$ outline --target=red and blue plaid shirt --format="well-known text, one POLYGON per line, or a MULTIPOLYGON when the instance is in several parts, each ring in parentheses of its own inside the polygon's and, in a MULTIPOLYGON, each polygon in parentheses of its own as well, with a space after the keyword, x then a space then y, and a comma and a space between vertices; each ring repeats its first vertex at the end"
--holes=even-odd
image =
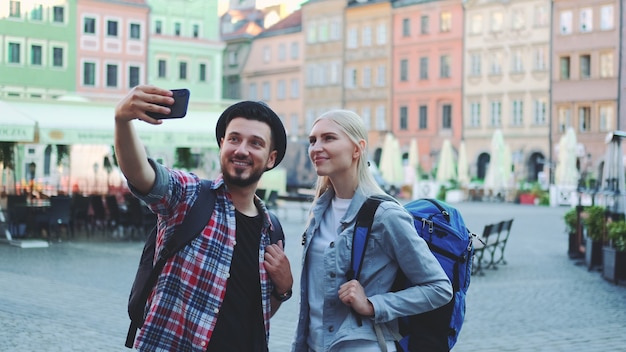
MULTIPOLYGON (((214 211, 209 222, 201 234, 166 263, 154 289, 148 299, 146 320, 137 337, 135 348, 144 351, 205 351, 211 338, 224 297, 235 244, 235 207, 220 175, 213 183, 212 187, 217 193, 214 211)), ((199 194, 200 179, 196 175, 166 168, 151 161, 157 173, 155 184, 151 192, 146 195, 140 195, 131 187, 136 196, 145 201, 158 216, 159 230, 157 235, 156 250, 160 252, 165 238, 173 234, 174 226, 181 223, 185 215, 199 194)), ((270 220, 266 209, 256 198, 255 203, 262 208, 265 214, 265 224, 262 229, 258 260, 259 260, 263 315, 267 342, 269 338, 269 323, 271 314, 270 295, 273 288, 263 264, 265 246, 270 245, 269 232, 270 220)))

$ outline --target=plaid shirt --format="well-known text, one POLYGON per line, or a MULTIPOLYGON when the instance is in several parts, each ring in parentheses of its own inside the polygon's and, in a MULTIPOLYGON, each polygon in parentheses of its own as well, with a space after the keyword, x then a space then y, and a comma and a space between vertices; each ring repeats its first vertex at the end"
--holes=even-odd
MULTIPOLYGON (((224 297, 235 245, 235 207, 220 175, 212 184, 217 193, 214 213, 201 234, 167 262, 148 301, 147 317, 134 345, 140 351, 205 351, 211 338, 224 297)), ((182 222, 185 214, 198 196, 200 180, 196 175, 166 168, 151 161, 157 175, 154 187, 148 195, 141 196, 131 187, 135 195, 147 202, 152 211, 158 214, 159 228, 156 245, 157 254, 162 248, 164 239, 173 234, 174 226, 182 222)), ((255 203, 265 212, 265 220, 261 235, 261 244, 259 250, 259 262, 263 315, 267 343, 269 339, 270 295, 273 288, 263 264, 265 246, 270 243, 268 230, 270 225, 269 217, 265 206, 256 198, 255 203)))

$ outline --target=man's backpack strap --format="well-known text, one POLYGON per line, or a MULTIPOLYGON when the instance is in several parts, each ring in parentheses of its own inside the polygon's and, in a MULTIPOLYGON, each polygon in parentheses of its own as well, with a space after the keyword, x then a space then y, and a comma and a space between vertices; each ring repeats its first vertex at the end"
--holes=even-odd
MULTIPOLYGON (((143 311, 148 298, 167 260, 174 255, 199 235, 209 221, 213 212, 216 199, 216 194, 212 189, 212 181, 208 180, 202 180, 200 186, 199 194, 196 200, 185 216, 182 223, 175 228, 173 233, 164 244, 157 261, 152 268, 149 275, 142 274, 138 271, 134 282, 129 304, 129 308, 132 306, 140 309, 143 316, 143 311)), ((126 347, 132 348, 136 335, 137 330, 143 325, 143 320, 133 319, 134 314, 129 310, 131 317, 131 321, 125 344, 126 347)), ((142 256, 142 263, 146 259, 154 258, 154 251, 156 247, 156 231, 152 231, 144 247, 144 252, 142 256)))
POLYGON ((272 222, 274 229, 273 231, 270 231, 270 243, 273 244, 277 243, 280 240, 284 241, 283 242, 283 248, 285 244, 285 238, 282 226, 276 215, 272 212, 269 212, 271 222, 272 222))

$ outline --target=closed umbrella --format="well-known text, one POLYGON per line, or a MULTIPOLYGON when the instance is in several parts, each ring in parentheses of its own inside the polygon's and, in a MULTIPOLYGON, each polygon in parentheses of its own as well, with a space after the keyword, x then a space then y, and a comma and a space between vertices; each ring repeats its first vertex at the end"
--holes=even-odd
POLYGON ((457 167, 458 175, 458 179, 459 183, 463 186, 467 186, 470 182, 469 171, 466 148, 464 141, 461 141, 459 148, 458 163, 458 169, 457 167))
POLYGON ((441 183, 451 181, 457 181, 457 175, 455 167, 455 163, 453 153, 452 146, 449 139, 445 139, 443 143, 442 148, 440 152, 438 164, 437 169, 436 180, 441 183))

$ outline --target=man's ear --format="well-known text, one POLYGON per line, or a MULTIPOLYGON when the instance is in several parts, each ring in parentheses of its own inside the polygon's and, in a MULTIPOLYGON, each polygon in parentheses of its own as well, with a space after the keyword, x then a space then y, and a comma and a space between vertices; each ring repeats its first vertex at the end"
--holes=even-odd
POLYGON ((277 149, 276 151, 275 149, 270 152, 266 165, 266 171, 274 167, 277 156, 277 149))

